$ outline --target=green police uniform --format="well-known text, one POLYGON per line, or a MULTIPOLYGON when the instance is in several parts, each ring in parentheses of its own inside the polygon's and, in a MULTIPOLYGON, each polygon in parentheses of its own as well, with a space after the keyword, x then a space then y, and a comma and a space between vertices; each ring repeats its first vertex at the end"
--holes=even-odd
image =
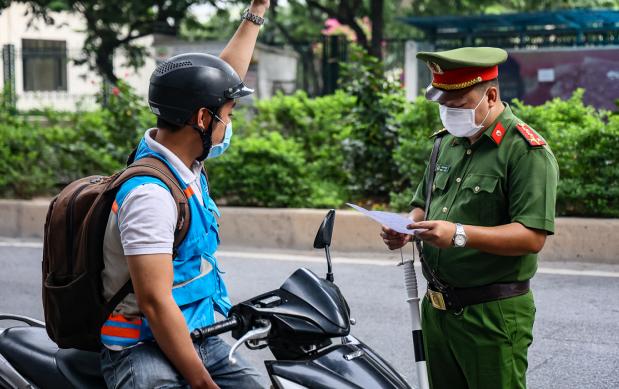
MULTIPOLYGON (((475 143, 471 144, 467 138, 457 138, 449 134, 443 136, 437 163, 428 220, 443 220, 477 226, 496 226, 517 222, 527 227, 553 234, 558 165, 545 140, 513 114, 508 105, 475 143)), ((535 313, 533 297, 530 291, 522 295, 464 307, 461 312, 436 309, 425 297, 422 303, 422 322, 430 382, 433 388, 526 388, 527 350, 532 341, 532 330, 535 313)), ((457 248, 439 249, 426 243, 424 250, 425 262, 439 279, 454 288, 467 288, 529 280, 536 272, 538 255, 504 256, 486 253, 472 248, 457 248)), ((411 203, 415 207, 424 208, 427 171, 411 203)), ((443 52, 438 65, 443 72, 451 65, 443 52)), ((453 69, 466 66, 466 62, 461 59, 453 69)), ((432 53, 425 53, 424 60, 432 61, 432 53)), ((475 49, 468 48, 467 56, 475 53, 475 49)), ((474 66, 486 72, 477 62, 474 66)), ((424 271, 424 275, 431 280, 431 276, 424 271)), ((455 78, 460 85, 462 78, 455 78)), ((438 87, 440 91, 451 89, 438 87)))

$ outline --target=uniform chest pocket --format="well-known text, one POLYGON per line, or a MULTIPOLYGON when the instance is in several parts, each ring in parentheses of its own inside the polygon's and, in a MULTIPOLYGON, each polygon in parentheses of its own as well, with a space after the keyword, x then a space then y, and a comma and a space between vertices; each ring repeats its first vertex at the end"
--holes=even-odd
POLYGON ((488 226, 495 226, 502 223, 502 210, 505 200, 500 192, 500 179, 498 176, 477 174, 468 174, 463 181, 458 196, 458 206, 464 214, 471 218, 467 222, 475 225, 488 226))
POLYGON ((478 194, 482 192, 489 193, 493 193, 498 185, 499 177, 490 175, 470 174, 464 180, 462 187, 463 190, 471 190, 474 194, 478 194))

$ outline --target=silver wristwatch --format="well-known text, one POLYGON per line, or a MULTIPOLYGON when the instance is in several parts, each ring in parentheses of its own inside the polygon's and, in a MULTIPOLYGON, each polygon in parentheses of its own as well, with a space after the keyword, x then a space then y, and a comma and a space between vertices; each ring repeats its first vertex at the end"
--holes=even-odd
POLYGON ((251 13, 248 7, 242 14, 241 18, 249 21, 259 26, 263 25, 265 21, 265 19, 257 15, 251 13))
POLYGON ((456 223, 456 230, 454 235, 452 239, 453 246, 456 247, 465 247, 467 242, 467 237, 462 224, 458 223, 456 223))

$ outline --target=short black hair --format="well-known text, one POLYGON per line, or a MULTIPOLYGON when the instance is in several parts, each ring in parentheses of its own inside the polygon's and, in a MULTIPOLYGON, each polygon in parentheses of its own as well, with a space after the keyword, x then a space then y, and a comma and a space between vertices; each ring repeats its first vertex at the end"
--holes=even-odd
POLYGON ((160 117, 157 117, 157 122, 156 124, 158 129, 165 129, 174 132, 178 131, 184 126, 171 123, 160 117))
POLYGON ((496 87, 498 90, 499 86, 498 78, 495 78, 490 80, 479 83, 475 85, 475 89, 480 90, 478 91, 482 92, 486 90, 491 87, 496 87))

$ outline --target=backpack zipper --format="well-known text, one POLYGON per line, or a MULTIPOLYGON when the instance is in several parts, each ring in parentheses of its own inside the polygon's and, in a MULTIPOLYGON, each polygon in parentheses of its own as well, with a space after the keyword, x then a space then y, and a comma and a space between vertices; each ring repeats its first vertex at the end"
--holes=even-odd
POLYGON ((74 204, 78 195, 89 185, 88 183, 81 186, 74 192, 69 201, 68 205, 69 211, 67 217, 67 237, 66 235, 67 254, 69 259, 68 264, 69 264, 68 273, 73 275, 73 253, 74 245, 73 238, 74 230, 73 232, 74 210, 74 204))

